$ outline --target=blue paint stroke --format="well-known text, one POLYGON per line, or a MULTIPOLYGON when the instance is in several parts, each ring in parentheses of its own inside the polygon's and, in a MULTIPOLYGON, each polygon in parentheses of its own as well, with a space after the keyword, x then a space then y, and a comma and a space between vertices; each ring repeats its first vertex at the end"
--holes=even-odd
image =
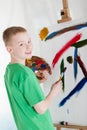
POLYGON ((77 56, 78 50, 79 49, 75 48, 74 53, 74 61, 73 65, 74 69, 74 78, 76 79, 77 78, 78 68, 77 61, 75 60, 77 56))
POLYGON ((59 107, 63 106, 67 101, 68 100, 76 93, 80 91, 84 86, 87 81, 87 78, 83 78, 76 86, 64 99, 59 103, 59 107))
POLYGON ((54 37, 59 33, 61 32, 59 31, 55 31, 57 32, 53 32, 46 37, 45 40, 45 41, 50 39, 54 37))
POLYGON ((80 24, 68 27, 65 28, 58 31, 53 32, 48 35, 45 39, 45 41, 51 39, 57 35, 60 35, 69 31, 77 30, 81 29, 85 27, 87 27, 87 22, 80 24))

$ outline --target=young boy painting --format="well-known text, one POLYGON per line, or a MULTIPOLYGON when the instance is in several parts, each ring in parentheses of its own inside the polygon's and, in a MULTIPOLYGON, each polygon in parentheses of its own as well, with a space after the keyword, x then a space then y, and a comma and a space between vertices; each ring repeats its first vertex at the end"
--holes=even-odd
POLYGON ((4 77, 5 83, 6 88, 10 104, 11 108, 14 118, 16 125, 18 130, 54 130, 53 124, 52 121, 49 110, 50 105, 53 99, 56 95, 62 91, 62 81, 59 81, 53 84, 49 93, 46 97, 45 97, 43 92, 40 86, 40 84, 36 76, 32 70, 28 67, 25 64, 25 60, 31 58, 32 56, 32 47, 31 38, 30 38, 26 29, 22 27, 17 26, 13 26, 8 28, 3 32, 3 38, 6 48, 10 55, 11 59, 9 64, 7 65, 4 77))

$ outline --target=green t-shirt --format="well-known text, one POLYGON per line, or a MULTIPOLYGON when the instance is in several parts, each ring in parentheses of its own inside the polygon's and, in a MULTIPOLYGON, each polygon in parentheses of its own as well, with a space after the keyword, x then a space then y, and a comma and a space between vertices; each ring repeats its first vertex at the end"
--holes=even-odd
POLYGON ((25 66, 21 64, 17 63, 13 64, 8 64, 4 77, 6 88, 10 103, 13 115, 17 126, 18 130, 54 130, 54 128, 52 122, 52 121, 49 110, 48 110, 43 114, 38 114, 35 110, 33 106, 39 102, 45 99, 44 93, 43 92, 35 75, 32 70, 25 66))

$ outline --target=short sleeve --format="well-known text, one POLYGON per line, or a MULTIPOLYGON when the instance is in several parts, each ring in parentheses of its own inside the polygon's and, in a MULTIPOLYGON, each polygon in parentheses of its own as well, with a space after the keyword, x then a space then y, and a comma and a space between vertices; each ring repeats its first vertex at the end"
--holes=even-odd
POLYGON ((25 98, 31 107, 32 106, 33 106, 39 102, 45 99, 45 97, 40 85, 35 75, 33 74, 29 75, 26 75, 22 82, 21 81, 21 86, 23 94, 25 98))

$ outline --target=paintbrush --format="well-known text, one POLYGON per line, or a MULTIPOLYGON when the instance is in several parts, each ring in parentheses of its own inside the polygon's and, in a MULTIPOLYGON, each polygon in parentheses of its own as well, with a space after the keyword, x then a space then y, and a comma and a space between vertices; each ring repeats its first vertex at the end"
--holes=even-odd
POLYGON ((59 80, 63 80, 62 79, 64 76, 65 70, 66 72, 67 67, 64 67, 64 68, 61 73, 59 80))
POLYGON ((65 72, 67 68, 68 67, 64 67, 64 68, 61 73, 60 77, 55 83, 55 84, 62 80, 62 79, 64 76, 65 72))

